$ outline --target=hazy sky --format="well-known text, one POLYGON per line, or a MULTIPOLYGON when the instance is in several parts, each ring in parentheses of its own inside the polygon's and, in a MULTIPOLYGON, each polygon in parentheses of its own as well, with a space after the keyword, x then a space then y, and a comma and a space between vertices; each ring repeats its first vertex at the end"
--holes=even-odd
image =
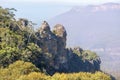
POLYGON ((55 3, 59 3, 60 5, 60 3, 65 4, 63 3, 67 4, 66 3, 70 5, 83 4, 91 4, 96 3, 100 4, 98 3, 112 2, 120 2, 120 0, 0 0, 0 3, 4 3, 3 4, 6 2, 13 3, 20 3, 27 2, 31 3, 29 2, 36 3, 47 3, 45 2, 55 4, 55 3))
POLYGON ((49 19, 55 16, 65 12, 69 10, 74 6, 82 5, 95 4, 100 4, 109 2, 113 2, 120 3, 120 0, 0 0, 0 5, 3 7, 14 8, 18 10, 16 13, 15 11, 16 17, 22 17, 27 18, 37 23, 39 23, 40 22, 41 24, 41 21, 49 19))

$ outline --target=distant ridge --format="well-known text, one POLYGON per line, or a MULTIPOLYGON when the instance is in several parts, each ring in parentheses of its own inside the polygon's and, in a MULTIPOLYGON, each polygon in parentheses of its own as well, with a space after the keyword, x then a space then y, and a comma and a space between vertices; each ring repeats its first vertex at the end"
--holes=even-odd
POLYGON ((107 46, 111 47, 120 46, 119 44, 120 42, 120 36, 118 34, 120 30, 120 12, 120 4, 118 3, 113 3, 109 2, 111 3, 107 3, 99 5, 80 6, 74 7, 72 9, 67 12, 57 16, 49 20, 50 25, 52 25, 56 23, 59 23, 64 25, 67 26, 66 28, 70 34, 68 37, 68 43, 72 43, 70 44, 67 45, 69 46, 76 46, 80 45, 84 47, 84 48, 88 47, 88 48, 100 46, 109 47, 107 46), (70 33, 72 32, 76 32, 74 33, 70 33), (72 40, 75 39, 75 41, 72 40))

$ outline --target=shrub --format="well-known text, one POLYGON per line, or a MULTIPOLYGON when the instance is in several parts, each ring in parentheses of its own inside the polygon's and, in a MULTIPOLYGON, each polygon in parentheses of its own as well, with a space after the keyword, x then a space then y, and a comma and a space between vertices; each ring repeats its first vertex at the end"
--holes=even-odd
POLYGON ((9 65, 9 67, 4 69, 0 69, 0 80, 14 80, 18 79, 21 75, 26 75, 32 72, 39 72, 40 70, 36 67, 34 66, 36 65, 31 64, 33 63, 21 61, 18 61, 14 62, 14 63, 9 65))

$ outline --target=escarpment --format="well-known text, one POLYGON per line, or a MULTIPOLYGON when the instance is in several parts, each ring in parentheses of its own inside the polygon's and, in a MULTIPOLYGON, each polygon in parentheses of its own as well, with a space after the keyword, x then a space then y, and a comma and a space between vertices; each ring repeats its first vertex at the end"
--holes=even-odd
MULTIPOLYGON (((46 65, 47 65, 46 69, 49 74, 51 74, 55 72, 81 72, 79 71, 92 72, 99 71, 100 69, 100 59, 95 53, 88 50, 89 51, 85 50, 84 50, 78 47, 79 48, 73 48, 75 49, 70 48, 66 48, 67 33, 63 25, 59 24, 55 25, 52 31, 51 32, 49 24, 45 21, 44 21, 41 26, 39 30, 36 33, 38 38, 39 38, 38 42, 37 42, 39 46, 43 51, 43 53, 46 53, 51 55, 53 57, 49 57, 48 62, 46 61, 47 62, 46 65), (52 68, 52 72, 50 72, 51 70, 52 68)), ((47 57, 45 56, 44 56, 45 58, 47 57)))

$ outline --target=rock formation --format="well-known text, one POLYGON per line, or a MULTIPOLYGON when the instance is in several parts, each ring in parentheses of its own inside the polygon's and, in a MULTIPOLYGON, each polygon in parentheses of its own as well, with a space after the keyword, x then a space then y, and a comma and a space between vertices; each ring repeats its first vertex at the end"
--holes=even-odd
MULTIPOLYGON (((70 48, 66 48, 66 40, 67 34, 65 29, 64 26, 63 26, 59 24, 55 25, 55 26, 51 32, 49 24, 45 21, 44 21, 41 26, 39 30, 36 32, 37 38, 38 36, 37 44, 38 44, 41 49, 42 47, 43 52, 45 55, 44 54, 44 59, 48 59, 47 60, 45 64, 47 65, 46 69, 47 73, 52 74, 56 72, 77 72, 81 71, 90 72, 94 72, 100 70, 100 61, 99 57, 94 58, 96 59, 89 60, 82 58, 84 57, 79 55, 85 55, 83 54, 84 50, 80 48, 73 48, 75 49, 70 48), (49 54, 49 58, 47 57, 49 54), (52 73, 51 71, 52 68, 52 73), (74 52, 75 51, 77 52, 74 52)), ((88 53, 87 53, 85 54, 90 54, 88 53)), ((90 56, 88 55, 87 55, 85 56, 90 56)))
POLYGON ((74 72, 81 72, 79 71, 86 72, 92 72, 99 71, 100 69, 100 59, 95 53, 88 50, 83 50, 83 49, 79 47, 75 48, 66 48, 67 33, 63 25, 59 24, 55 25, 55 27, 51 30, 49 25, 45 20, 42 24, 38 31, 34 32, 28 24, 26 20, 22 20, 22 18, 19 24, 22 22, 23 24, 20 25, 23 26, 19 28, 18 25, 11 25, 10 28, 1 28, 0 33, 3 35, 0 35, 0 43, 3 45, 0 45, 0 47, 2 55, 0 55, 0 66, 5 67, 14 62, 17 60, 21 60, 31 62, 39 68, 40 70, 49 74, 52 75, 56 72, 63 72, 67 73, 74 72), (4 57, 3 55, 4 53, 4 57), (8 47, 9 46, 11 47, 8 47))

